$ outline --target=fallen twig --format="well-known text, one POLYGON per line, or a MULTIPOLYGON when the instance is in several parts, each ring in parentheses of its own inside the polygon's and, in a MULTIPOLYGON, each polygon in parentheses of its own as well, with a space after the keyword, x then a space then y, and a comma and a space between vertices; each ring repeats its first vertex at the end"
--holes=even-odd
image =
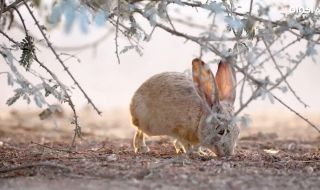
POLYGON ((0 169, 0 173, 6 173, 14 171, 19 170, 29 169, 37 167, 44 167, 55 168, 63 170, 66 172, 71 172, 71 169, 66 166, 58 164, 44 162, 44 163, 25 164, 24 164, 17 166, 12 166, 14 167, 0 169))

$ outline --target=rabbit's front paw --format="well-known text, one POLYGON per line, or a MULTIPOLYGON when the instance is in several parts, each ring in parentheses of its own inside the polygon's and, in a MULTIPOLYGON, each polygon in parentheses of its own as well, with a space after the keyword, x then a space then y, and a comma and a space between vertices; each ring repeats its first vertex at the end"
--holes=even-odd
POLYGON ((208 160, 212 159, 213 156, 212 156, 211 152, 209 152, 205 149, 203 150, 199 147, 201 146, 196 146, 194 147, 188 151, 187 150, 187 154, 189 158, 193 158, 193 159, 195 158, 203 160, 208 160))
POLYGON ((198 154, 200 156, 209 156, 210 155, 210 151, 209 153, 206 149, 204 150, 199 146, 194 149, 194 153, 198 154))

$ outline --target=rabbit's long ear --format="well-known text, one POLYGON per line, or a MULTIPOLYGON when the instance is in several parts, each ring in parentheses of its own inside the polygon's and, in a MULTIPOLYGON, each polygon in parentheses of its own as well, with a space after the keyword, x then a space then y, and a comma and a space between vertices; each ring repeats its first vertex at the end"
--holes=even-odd
POLYGON ((213 74, 210 69, 208 65, 206 64, 201 60, 197 58, 192 61, 192 66, 193 82, 198 93, 203 100, 212 108, 215 104, 219 102, 218 92, 213 74))
POLYGON ((232 104, 234 103, 236 95, 236 77, 235 72, 231 64, 231 59, 222 59, 219 64, 218 69, 216 75, 216 83, 218 88, 220 101, 227 101, 231 103, 232 104))

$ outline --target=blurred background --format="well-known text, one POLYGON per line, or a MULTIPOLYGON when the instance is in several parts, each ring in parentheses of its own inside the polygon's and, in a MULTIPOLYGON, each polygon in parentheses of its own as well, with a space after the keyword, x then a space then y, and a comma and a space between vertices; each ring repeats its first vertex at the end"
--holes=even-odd
MULTIPOLYGON (((103 27, 91 26, 88 33, 83 33, 79 28, 78 24, 74 25, 71 33, 65 33, 62 24, 53 29, 49 30, 50 38, 59 52, 66 52, 75 57, 65 56, 67 66, 94 102, 104 112, 100 117, 90 107, 79 91, 75 90, 72 95, 77 108, 80 112, 80 121, 84 132, 90 133, 100 136, 111 136, 125 138, 131 138, 134 130, 130 123, 129 105, 132 96, 137 88, 146 80, 153 75, 165 71, 174 71, 183 72, 191 69, 191 60, 200 55, 200 48, 193 43, 177 37, 158 29, 154 31, 150 42, 141 44, 143 48, 143 56, 131 51, 120 55, 121 64, 118 64, 115 52, 115 34, 111 25, 107 24, 103 27)), ((282 138, 296 138, 301 139, 316 138, 320 135, 313 129, 286 108, 276 102, 272 103, 267 99, 258 98, 245 109, 240 115, 247 114, 252 118, 250 127, 242 129, 242 135, 246 135, 261 132, 275 134, 282 138)), ((316 55, 314 63, 309 57, 305 60, 288 80, 296 92, 309 107, 305 108, 290 93, 284 94, 280 92, 275 92, 284 102, 319 126, 320 122, 320 70, 319 55, 316 55)), ((63 117, 41 121, 37 115, 42 111, 33 104, 28 105, 25 101, 20 100, 9 108, 6 104, 7 99, 14 95, 13 88, 7 85, 7 77, 0 75, 1 92, 0 97, 0 123, 6 123, 19 131, 19 126, 39 127, 39 133, 45 133, 40 130, 43 126, 53 130, 52 135, 58 135, 59 130, 72 130, 73 126, 69 124, 71 116, 69 108, 65 106, 63 117)), ((169 13, 177 18, 188 19, 192 22, 204 27, 208 24, 206 19, 208 14, 192 9, 184 9, 172 8, 169 13)), ((71 82, 52 54, 47 48, 42 47, 40 57, 48 67, 60 74, 62 80, 71 82)), ((13 23, 11 33, 16 40, 24 37, 17 24, 13 23)), ((291 6, 313 6, 312 3, 299 1, 281 1, 281 3, 289 2, 291 6)), ((298 51, 306 46, 299 42, 288 51, 298 51)), ((218 58, 214 55, 206 54, 203 57, 204 62, 218 58)), ((0 71, 8 71, 7 65, 0 59, 0 71)), ((179 31, 197 30, 177 24, 179 31)), ((124 47, 126 40, 120 35, 119 42, 120 49, 124 47)), ((215 74, 217 67, 217 61, 209 65, 215 74)), ((281 12, 274 12, 271 19, 276 19, 281 16, 281 12)), ((243 7, 238 8, 243 11, 248 10, 247 3, 243 3, 243 7)), ((37 36, 41 36, 35 28, 29 31, 37 36)), ((26 17, 26 23, 33 22, 30 18, 26 17)), ((288 42, 295 37, 288 36, 288 42)), ((273 3, 278 1, 260 2, 263 3, 273 3)), ((4 43, 8 43, 4 38, 0 38, 4 43)), ((239 105, 236 99, 236 111, 239 105)), ((270 73, 271 76, 279 73, 270 73)), ((36 64, 33 69, 38 69, 36 64)), ((33 80, 32 75, 29 80, 33 80)), ((24 13, 25 9, 20 11, 24 13)))

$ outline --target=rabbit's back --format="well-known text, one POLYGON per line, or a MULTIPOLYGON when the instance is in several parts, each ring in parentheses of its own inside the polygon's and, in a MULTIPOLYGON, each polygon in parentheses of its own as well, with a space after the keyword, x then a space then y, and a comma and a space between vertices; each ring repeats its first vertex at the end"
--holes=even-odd
POLYGON ((194 144, 198 143, 197 127, 199 126, 199 122, 203 112, 201 100, 194 87, 192 80, 183 73, 171 72, 166 72, 155 75, 143 83, 133 96, 130 107, 133 123, 135 125, 146 134, 151 136, 162 135, 167 135, 182 139, 194 144))

